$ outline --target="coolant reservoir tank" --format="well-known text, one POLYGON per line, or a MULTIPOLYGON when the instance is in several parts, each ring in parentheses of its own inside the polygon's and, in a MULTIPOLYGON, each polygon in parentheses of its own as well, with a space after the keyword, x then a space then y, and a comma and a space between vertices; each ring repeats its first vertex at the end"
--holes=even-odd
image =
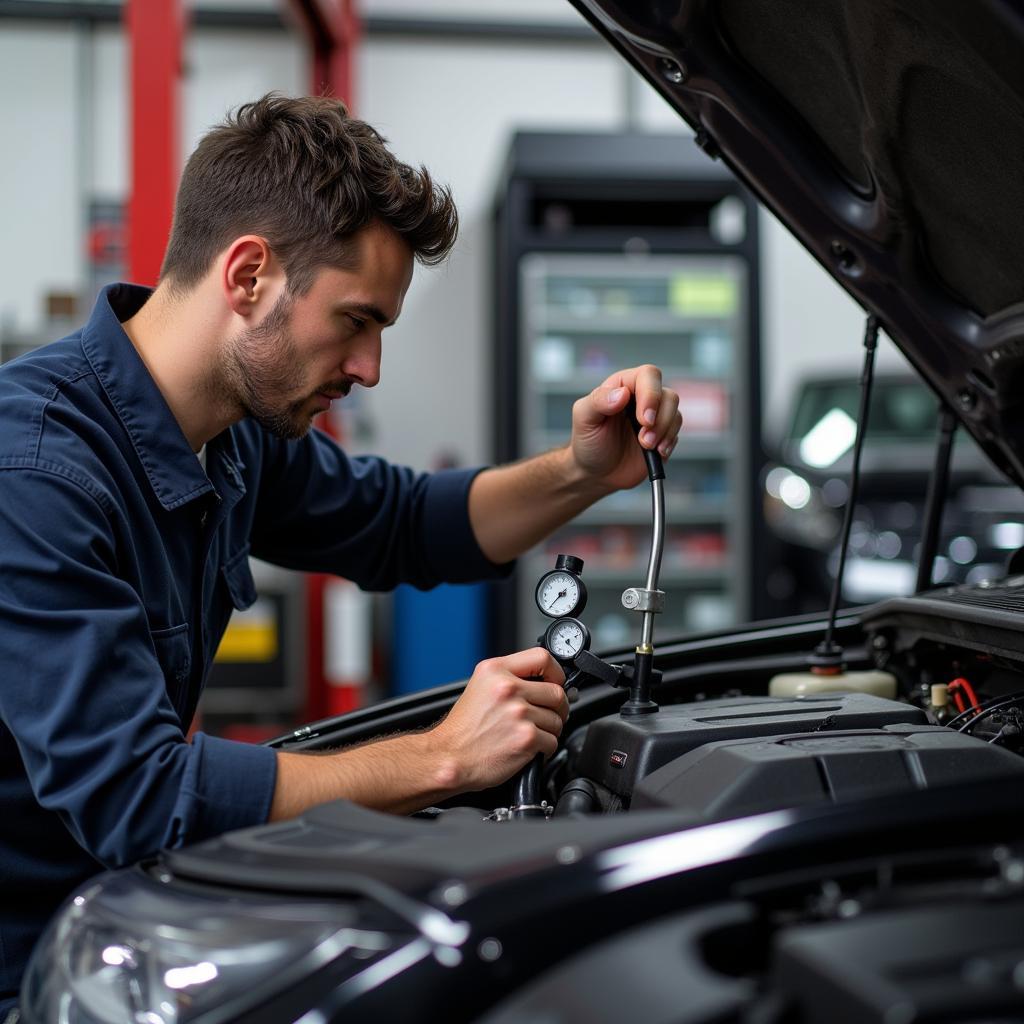
POLYGON ((897 694, 897 680, 892 674, 878 670, 869 670, 826 674, 819 674, 811 672, 796 672, 779 674, 772 678, 769 685, 769 693, 771 697, 787 698, 836 692, 856 692, 869 694, 888 699, 895 699, 897 694))

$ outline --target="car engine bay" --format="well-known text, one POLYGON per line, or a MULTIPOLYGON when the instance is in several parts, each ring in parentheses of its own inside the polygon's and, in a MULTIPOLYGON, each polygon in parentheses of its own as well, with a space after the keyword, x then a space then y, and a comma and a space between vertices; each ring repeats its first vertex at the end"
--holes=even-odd
POLYGON ((787 696, 770 695, 774 679, 791 677, 792 672, 766 676, 764 663, 784 665, 786 660, 753 656, 707 665, 700 691, 693 693, 690 671, 677 684, 670 654, 660 660, 666 679, 661 691, 683 698, 647 715, 602 714, 581 722, 584 712, 608 704, 592 699, 570 715, 560 752, 546 768, 542 796, 554 815, 616 812, 669 807, 689 810, 697 820, 710 821, 821 801, 842 801, 895 792, 911 793, 933 786, 1024 773, 1024 644, 1018 627, 1024 608, 1024 575, 999 581, 949 588, 885 602, 862 612, 860 647, 848 650, 863 670, 806 677, 806 692, 787 696), (891 697, 857 690, 867 680, 875 686, 888 675, 891 697))

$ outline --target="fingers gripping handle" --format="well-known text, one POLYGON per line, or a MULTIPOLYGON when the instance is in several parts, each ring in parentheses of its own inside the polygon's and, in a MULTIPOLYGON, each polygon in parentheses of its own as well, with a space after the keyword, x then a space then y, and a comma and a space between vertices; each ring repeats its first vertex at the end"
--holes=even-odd
MULTIPOLYGON (((642 447, 644 458, 647 466, 649 479, 652 481, 665 479, 663 460, 659 452, 655 449, 647 449, 642 447)), ((637 420, 635 395, 626 407, 625 412, 628 422, 635 434, 639 435, 640 425, 637 420)))

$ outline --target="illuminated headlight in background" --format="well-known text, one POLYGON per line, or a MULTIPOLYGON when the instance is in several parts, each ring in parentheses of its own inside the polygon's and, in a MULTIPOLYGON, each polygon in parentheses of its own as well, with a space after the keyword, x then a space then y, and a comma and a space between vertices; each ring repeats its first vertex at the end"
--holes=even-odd
POLYGON ((990 527, 990 542, 993 547, 1002 550, 1015 550, 1024 546, 1024 524, 1017 522, 1001 522, 990 527))
POLYGON ((899 535, 893 531, 883 531, 877 535, 877 553, 880 558, 885 559, 896 559, 902 551, 903 543, 899 535))
POLYGON ((353 971, 388 948, 396 937, 353 927, 354 911, 344 904, 231 900, 207 898, 179 890, 165 892, 157 882, 135 870, 108 877, 76 896, 54 919, 33 955, 22 992, 22 1011, 25 1022, 58 1022, 62 1024, 184 1024, 208 1017, 243 1019, 249 1010, 327 964, 346 956, 352 959, 353 971))
POLYGON ((824 550, 828 549, 838 536, 840 528, 840 515, 824 497, 820 489, 811 485, 804 477, 783 466, 775 466, 765 475, 765 518, 779 536, 798 544, 824 550))
POLYGON ((950 559, 960 565, 970 564, 975 558, 978 552, 978 547, 975 541, 970 537, 962 535, 954 538, 949 544, 948 551, 950 559))
POLYGON ((796 474, 790 473, 782 481, 779 488, 779 497, 790 509, 797 510, 804 509, 811 499, 811 489, 806 480, 796 474))

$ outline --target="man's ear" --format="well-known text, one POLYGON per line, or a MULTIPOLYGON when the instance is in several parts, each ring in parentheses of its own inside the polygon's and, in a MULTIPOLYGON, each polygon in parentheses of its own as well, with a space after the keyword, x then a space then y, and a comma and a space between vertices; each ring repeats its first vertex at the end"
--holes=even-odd
POLYGON ((276 299, 276 278, 280 275, 266 239, 256 235, 246 235, 235 239, 225 252, 222 263, 222 289, 225 299, 233 312, 240 316, 249 317, 261 308, 268 308, 276 299))

